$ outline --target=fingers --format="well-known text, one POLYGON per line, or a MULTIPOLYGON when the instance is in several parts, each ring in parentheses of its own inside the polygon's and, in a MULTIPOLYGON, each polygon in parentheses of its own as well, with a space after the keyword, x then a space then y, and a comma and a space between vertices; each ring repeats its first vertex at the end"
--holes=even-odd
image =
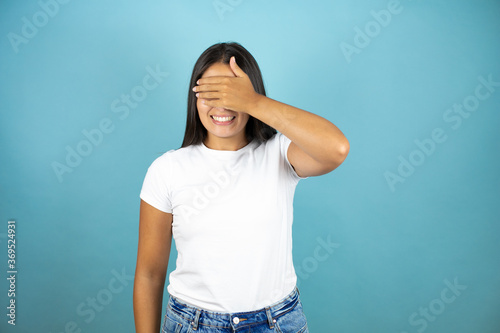
POLYGON ((225 94, 218 92, 204 92, 202 93, 196 93, 196 97, 200 99, 219 99, 225 96, 223 95, 225 94))
POLYGON ((196 83, 199 85, 212 84, 229 83, 232 77, 224 76, 210 76, 212 77, 200 78, 196 83))
POLYGON ((201 99, 201 103, 208 106, 213 107, 225 107, 221 101, 220 99, 201 99))
POLYGON ((198 85, 200 86, 196 86, 191 89, 195 92, 202 92, 215 91, 219 91, 227 89, 227 86, 225 85, 198 85))
POLYGON ((230 67, 234 74, 238 77, 242 77, 246 75, 244 71, 237 65, 235 57, 233 55, 230 60, 230 67))

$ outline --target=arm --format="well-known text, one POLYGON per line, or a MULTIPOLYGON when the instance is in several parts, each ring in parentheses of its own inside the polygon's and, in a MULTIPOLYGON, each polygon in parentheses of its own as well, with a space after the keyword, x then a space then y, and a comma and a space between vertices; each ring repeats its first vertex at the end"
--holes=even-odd
POLYGON ((156 333, 160 331, 161 321, 162 299, 171 246, 172 234, 171 228, 172 224, 172 214, 163 212, 155 208, 141 200, 140 211, 139 234, 139 238, 137 262, 134 281, 133 300, 134 313, 136 333, 156 333))
POLYGON ((314 114, 274 100, 256 93, 249 78, 238 66, 232 56, 230 63, 230 67, 236 77, 211 77, 199 79, 198 86, 192 88, 205 105, 216 107, 222 107, 234 111, 247 113, 274 128, 289 138, 292 142, 289 147, 287 153, 288 158, 298 175, 304 177, 321 175, 332 171, 344 161, 349 151, 349 142, 340 130, 333 124, 324 118, 314 114))
POLYGON ((254 107, 249 108, 248 114, 260 120, 279 131, 292 141, 287 152, 288 159, 298 175, 303 177, 318 176, 330 172, 339 166, 345 159, 349 150, 349 142, 343 134, 335 125, 324 118, 314 114, 277 101, 271 99, 260 94, 254 107))

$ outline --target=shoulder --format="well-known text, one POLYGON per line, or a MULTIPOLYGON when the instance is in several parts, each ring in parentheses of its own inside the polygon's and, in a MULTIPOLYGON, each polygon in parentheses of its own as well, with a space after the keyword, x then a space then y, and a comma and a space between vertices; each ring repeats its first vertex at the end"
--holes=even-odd
POLYGON ((286 137, 286 136, 279 132, 275 134, 270 138, 266 141, 261 143, 260 146, 264 147, 268 150, 272 150, 273 149, 278 150, 282 153, 286 152, 287 149, 291 141, 291 140, 286 137))
POLYGON ((258 145, 258 147, 262 146, 266 146, 279 145, 283 138, 284 137, 282 133, 278 132, 271 137, 265 141, 260 142, 258 145))
POLYGON ((172 149, 164 153, 153 161, 153 164, 158 164, 162 165, 166 164, 185 159, 192 155, 193 151, 197 148, 194 146, 187 146, 189 147, 184 147, 176 149, 172 149))
POLYGON ((176 166, 182 165, 185 160, 189 159, 192 154, 194 147, 190 146, 186 147, 175 149, 170 150, 164 153, 155 159, 153 161, 148 168, 148 172, 159 173, 164 174, 176 169, 176 166))

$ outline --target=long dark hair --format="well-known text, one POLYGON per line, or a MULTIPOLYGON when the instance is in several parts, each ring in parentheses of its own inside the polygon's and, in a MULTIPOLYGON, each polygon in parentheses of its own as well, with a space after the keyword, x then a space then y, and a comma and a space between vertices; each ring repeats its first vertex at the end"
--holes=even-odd
MULTIPOLYGON (((200 119, 197 108, 197 99, 192 89, 196 85, 196 81, 201 78, 204 72, 212 65, 216 63, 220 63, 229 64, 230 58, 235 55, 237 64, 249 77, 256 92, 262 95, 266 95, 262 76, 258 64, 252 55, 242 46, 238 43, 233 42, 214 44, 202 53, 194 66, 189 87, 188 95, 187 116, 185 133, 183 142, 181 147, 199 144, 206 138, 207 132, 200 119)), ((245 129, 246 139, 250 142, 255 139, 262 143, 277 133, 275 129, 255 118, 250 116, 245 129)))

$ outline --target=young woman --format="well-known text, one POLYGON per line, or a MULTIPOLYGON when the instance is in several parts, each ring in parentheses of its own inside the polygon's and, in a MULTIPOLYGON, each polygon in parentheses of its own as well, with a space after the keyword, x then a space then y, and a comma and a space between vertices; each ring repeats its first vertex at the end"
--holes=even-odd
POLYGON ((162 296, 173 234, 178 253, 176 268, 170 275, 167 289, 170 294, 162 332, 278 332, 287 333, 308 332, 306 318, 302 310, 292 259, 292 228, 294 191, 299 180, 328 173, 336 168, 344 161, 349 150, 349 142, 336 126, 322 117, 266 97, 260 70, 255 60, 247 50, 237 43, 219 43, 208 48, 196 62, 191 79, 185 137, 181 148, 169 151, 156 159, 148 169, 141 192, 138 254, 134 285, 134 309, 136 332, 141 333, 158 333, 161 325, 162 296))

